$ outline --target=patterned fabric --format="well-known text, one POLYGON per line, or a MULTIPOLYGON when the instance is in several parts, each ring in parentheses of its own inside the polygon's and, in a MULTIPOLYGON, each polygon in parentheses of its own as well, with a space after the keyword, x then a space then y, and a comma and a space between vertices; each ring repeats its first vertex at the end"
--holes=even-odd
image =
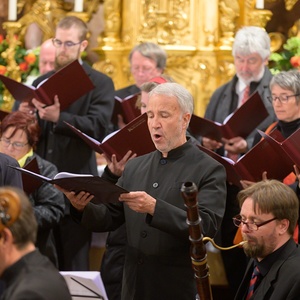
POLYGON ((244 91, 243 97, 241 103, 242 106, 248 99, 250 94, 250 86, 246 86, 245 90, 244 91))
POLYGON ((249 300, 252 296, 254 292, 255 286, 258 280, 258 278, 260 274, 258 267, 256 266, 253 271, 250 282, 248 292, 246 299, 247 300, 249 300))

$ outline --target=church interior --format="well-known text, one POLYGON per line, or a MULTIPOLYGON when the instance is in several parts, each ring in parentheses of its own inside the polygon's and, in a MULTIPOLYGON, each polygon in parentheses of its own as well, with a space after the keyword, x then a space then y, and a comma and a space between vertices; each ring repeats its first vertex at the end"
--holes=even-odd
MULTIPOLYGON (((137 44, 147 41, 156 43, 166 50, 168 57, 165 73, 189 90, 194 98, 196 115, 203 116, 209 100, 213 92, 232 77, 235 72, 232 54, 232 46, 236 31, 242 27, 250 25, 262 27, 267 31, 271 39, 271 52, 280 52, 288 39, 292 37, 300 37, 300 1, 296 0, 113 0, 20 0, 16 1, 6 0, 0 0, 0 33, 3 39, 8 38, 12 41, 7 49, 3 50, 0 43, 0 55, 6 62, 7 71, 6 75, 18 81, 22 81, 20 66, 15 60, 16 46, 29 50, 38 48, 41 43, 47 39, 53 37, 56 24, 62 18, 67 15, 73 15, 79 17, 87 23, 89 28, 89 44, 84 59, 97 70, 101 71, 112 78, 116 89, 133 84, 128 58, 131 49, 137 44)), ((210 276, 212 286, 220 287, 221 293, 225 291, 227 283, 225 277, 220 256, 217 250, 211 250, 209 254, 210 276)), ((4 111, 11 111, 14 100, 8 91, 3 89, 0 101, 0 109, 4 111)), ((98 259, 97 250, 93 255, 98 259)))

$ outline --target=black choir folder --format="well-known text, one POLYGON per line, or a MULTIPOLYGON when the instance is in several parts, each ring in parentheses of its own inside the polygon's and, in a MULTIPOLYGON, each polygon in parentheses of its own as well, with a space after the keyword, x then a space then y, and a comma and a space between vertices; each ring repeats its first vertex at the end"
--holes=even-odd
POLYGON ((257 91, 256 93, 252 94, 249 99, 232 114, 227 120, 225 124, 221 124, 192 114, 191 122, 190 120, 189 130, 193 135, 207 137, 214 140, 220 141, 223 137, 227 139, 239 136, 245 138, 269 115, 262 100, 257 91))
POLYGON ((227 175, 227 181, 241 187, 240 180, 248 180, 254 182, 262 181, 262 174, 265 170, 267 173, 267 178, 272 179, 276 179, 281 181, 289 174, 294 171, 293 165, 300 167, 300 159, 299 155, 300 151, 300 128, 291 135, 291 136, 284 140, 284 139, 280 132, 276 130, 269 135, 268 135, 263 132, 258 130, 258 132, 262 135, 263 139, 250 150, 236 162, 234 162, 228 158, 223 157, 212 151, 202 146, 197 146, 203 151, 218 161, 225 167, 227 175))
POLYGON ((114 153, 118 160, 122 159, 126 153, 130 150, 138 156, 154 151, 155 147, 152 140, 148 129, 147 120, 147 114, 145 113, 132 121, 123 128, 116 132, 112 135, 105 138, 102 143, 96 140, 85 134, 73 126, 66 122, 65 123, 81 138, 95 151, 99 153, 104 153, 110 158, 114 153))
POLYGON ((64 110, 75 101, 88 92, 94 89, 94 85, 79 62, 75 60, 63 68, 56 72, 54 74, 44 81, 36 88, 32 86, 28 86, 22 83, 0 74, 0 79, 15 99, 19 101, 26 101, 30 102, 34 98, 41 102, 47 106, 54 104, 54 96, 57 94, 60 102, 60 110, 64 110))
POLYGON ((114 125, 118 123, 118 117, 116 116, 121 115, 123 118, 123 120, 126 124, 130 122, 140 115, 141 113, 140 109, 136 106, 136 104, 137 100, 140 95, 140 93, 135 94, 131 95, 123 99, 117 96, 115 96, 114 109, 112 114, 111 121, 114 125))
POLYGON ((60 172, 52 179, 49 178, 23 168, 19 167, 9 166, 29 176, 39 179, 48 183, 57 185, 64 189, 69 191, 73 191, 77 193, 81 191, 85 191, 95 196, 92 201, 94 203, 111 203, 118 202, 119 196, 122 193, 128 193, 128 191, 100 177, 87 174, 77 174, 65 172, 60 172))

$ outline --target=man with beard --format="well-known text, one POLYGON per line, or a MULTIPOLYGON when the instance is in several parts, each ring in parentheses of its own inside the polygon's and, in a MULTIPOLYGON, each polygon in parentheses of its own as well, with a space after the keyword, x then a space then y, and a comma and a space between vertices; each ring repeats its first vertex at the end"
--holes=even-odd
POLYGON ((241 228, 243 238, 246 242, 243 246, 245 252, 247 256, 251 257, 244 277, 235 298, 236 300, 251 299, 270 299, 274 300, 293 299, 299 299, 300 295, 300 246, 293 241, 293 233, 298 219, 299 205, 298 198, 292 189, 286 185, 276 180, 265 180, 257 183, 240 192, 238 198, 241 209, 240 214, 233 219, 234 225, 241 228))
MULTIPOLYGON (((57 166, 59 172, 64 171, 74 173, 97 175, 97 165, 94 151, 79 138, 75 136, 64 122, 64 120, 97 140, 102 140, 107 133, 108 128, 114 104, 114 85, 111 79, 107 76, 93 69, 87 64, 81 61, 81 54, 86 48, 88 44, 87 37, 88 29, 85 23, 79 18, 72 16, 67 16, 58 23, 53 41, 53 44, 56 48, 55 59, 55 71, 50 72, 40 77, 33 82, 34 87, 52 75, 52 74, 75 60, 79 60, 95 87, 92 91, 79 98, 71 105, 67 109, 60 111, 60 100, 56 95, 54 98, 54 104, 46 107, 34 98, 32 102, 36 109, 42 133, 36 151, 41 157, 51 162, 57 166)), ((70 218, 69 211, 69 201, 66 201, 66 207, 65 216, 62 220, 57 233, 59 265, 60 270, 66 270, 89 271, 89 265, 88 261, 91 232, 78 225, 70 218)))
MULTIPOLYGON (((275 121, 275 115, 272 106, 268 100, 271 95, 269 84, 272 76, 267 66, 270 53, 270 39, 266 31, 259 27, 251 26, 247 26, 240 29, 236 34, 233 46, 232 51, 236 73, 231 80, 217 89, 213 94, 209 103, 204 117, 211 120, 221 123, 247 100, 248 96, 257 91, 261 97, 269 115, 257 128, 264 131, 271 123, 275 121)), ((241 155, 248 151, 253 145, 253 140, 257 130, 254 130, 245 140, 241 137, 236 137, 229 140, 224 139, 222 143, 210 139, 205 137, 202 138, 202 145, 207 148, 214 150, 219 154, 235 160, 241 155)), ((217 241, 224 246, 231 246, 237 229, 232 223, 232 219, 239 211, 239 207, 236 201, 236 197, 239 190, 237 186, 227 183, 227 193, 226 208, 218 238, 221 240, 217 241)), ((229 251, 222 251, 221 253, 227 278, 232 296, 235 294, 241 280, 246 267, 247 261, 242 249, 238 248, 229 251)), ((241 120, 241 122, 246 122, 246 120, 241 120)))

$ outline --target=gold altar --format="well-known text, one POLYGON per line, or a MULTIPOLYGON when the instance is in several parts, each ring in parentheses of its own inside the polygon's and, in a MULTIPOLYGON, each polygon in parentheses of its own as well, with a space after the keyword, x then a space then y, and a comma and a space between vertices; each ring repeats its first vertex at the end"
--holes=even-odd
MULTIPOLYGON (((83 12, 73 12, 71 1, 54 0, 46 1, 42 0, 28 1, 19 0, 18 5, 19 19, 15 22, 5 22, 3 27, 7 30, 7 34, 19 34, 25 44, 26 37, 30 36, 28 29, 35 23, 41 39, 45 39, 52 35, 58 19, 66 14, 74 14, 88 22, 95 18, 102 19, 103 23, 102 31, 96 36, 96 42, 90 44, 94 45, 92 49, 96 54, 97 59, 93 61, 93 67, 113 77, 116 90, 132 83, 128 60, 128 55, 132 47, 138 43, 145 41, 151 41, 159 44, 167 51, 168 56, 166 73, 174 78, 174 80, 183 85, 193 94, 195 101, 195 113, 201 116, 204 112, 208 101, 214 90, 229 79, 235 73, 231 53, 231 48, 235 33, 242 25, 256 25, 264 28, 272 16, 272 11, 264 9, 256 9, 256 0, 135 0, 104 0, 85 0, 83 12), (19 14, 23 9, 23 15, 19 14)), ((275 33, 270 33, 274 50, 282 43, 281 36, 275 33)), ((287 5, 292 7, 297 1, 285 0, 287 5)), ((5 107, 6 111, 11 105, 7 102, 5 107)), ((268 0, 264 3, 277 1, 275 0, 268 0)), ((91 37, 94 32, 91 28, 91 37)))

